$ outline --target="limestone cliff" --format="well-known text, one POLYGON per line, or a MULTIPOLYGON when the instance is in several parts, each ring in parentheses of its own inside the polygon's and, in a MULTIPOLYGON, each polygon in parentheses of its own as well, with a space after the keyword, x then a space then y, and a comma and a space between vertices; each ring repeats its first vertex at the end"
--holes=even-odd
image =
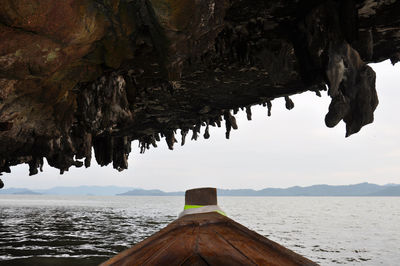
POLYGON ((332 127, 342 120, 346 123, 347 136, 357 132, 366 124, 373 122, 373 113, 378 103, 375 87, 375 73, 366 63, 390 59, 395 64, 400 58, 400 1, 390 0, 375 1, 337 0, 324 1, 204 0, 0 0, 0 172, 10 172, 10 166, 25 163, 29 164, 30 174, 36 174, 42 167, 44 158, 63 173, 72 166, 90 166, 93 148, 98 165, 112 164, 118 170, 126 169, 132 140, 139 140, 141 153, 164 138, 171 149, 176 141, 176 130, 181 129, 183 145, 187 133, 192 132, 191 139, 197 139, 203 126, 203 138, 209 138, 208 127, 225 125, 227 139, 232 129, 237 129, 234 114, 242 107, 251 120, 251 105, 261 104, 267 107, 270 116, 273 98, 285 97, 287 109, 291 109, 295 106, 288 96, 310 90, 318 94, 327 88, 332 102, 325 120, 327 127, 332 127))

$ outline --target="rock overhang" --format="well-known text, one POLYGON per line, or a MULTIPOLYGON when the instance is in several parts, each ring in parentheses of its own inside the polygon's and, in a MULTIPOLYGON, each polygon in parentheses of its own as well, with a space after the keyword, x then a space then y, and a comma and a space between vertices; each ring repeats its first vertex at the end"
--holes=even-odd
POLYGON ((307 91, 314 91, 318 94, 328 86, 328 93, 332 99, 325 121, 329 128, 343 120, 346 124, 347 136, 358 132, 363 125, 373 122, 373 113, 378 103, 375 87, 375 74, 367 63, 390 59, 394 64, 400 59, 400 3, 396 1, 251 1, 237 0, 225 1, 207 0, 203 1, 159 0, 115 1, 69 0, 58 6, 52 1, 4 1, 0 9, 0 172, 10 172, 10 166, 25 163, 29 164, 30 174, 37 174, 45 157, 50 166, 60 169, 61 173, 72 167, 90 166, 93 147, 97 163, 102 166, 112 163, 117 170, 126 169, 132 141, 139 140, 141 153, 164 137, 170 150, 176 142, 176 130, 181 129, 182 145, 188 132, 192 131, 191 139, 196 140, 203 126, 204 130, 203 138, 209 138, 208 127, 225 125, 227 139, 231 130, 237 128, 234 115, 240 107, 246 110, 247 116, 251 120, 251 106, 257 104, 267 106, 270 115, 273 99, 284 96, 288 110, 294 106, 289 96, 307 91))

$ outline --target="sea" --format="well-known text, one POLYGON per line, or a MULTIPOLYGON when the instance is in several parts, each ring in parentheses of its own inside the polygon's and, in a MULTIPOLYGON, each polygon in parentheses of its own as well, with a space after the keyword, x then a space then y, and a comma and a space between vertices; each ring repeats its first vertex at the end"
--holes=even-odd
MULTIPOLYGON (((94 196, 7 195, 0 195, 0 265, 96 265, 152 235, 176 219, 184 204, 184 197, 94 196)), ((229 217, 264 236, 322 265, 400 265, 400 197, 218 197, 219 204, 229 217)))

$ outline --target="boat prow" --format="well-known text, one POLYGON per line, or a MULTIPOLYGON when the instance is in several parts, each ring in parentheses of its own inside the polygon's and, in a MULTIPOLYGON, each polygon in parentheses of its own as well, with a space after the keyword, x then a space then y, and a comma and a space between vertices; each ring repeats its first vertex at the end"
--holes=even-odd
MULTIPOLYGON (((225 216, 219 211, 190 214, 185 215, 169 224, 169 225, 154 235, 112 258, 102 264, 103 266, 110 265, 277 265, 317 265, 317 264, 298 254, 266 238, 225 216)), ((202 205, 192 205, 201 207, 202 205)))

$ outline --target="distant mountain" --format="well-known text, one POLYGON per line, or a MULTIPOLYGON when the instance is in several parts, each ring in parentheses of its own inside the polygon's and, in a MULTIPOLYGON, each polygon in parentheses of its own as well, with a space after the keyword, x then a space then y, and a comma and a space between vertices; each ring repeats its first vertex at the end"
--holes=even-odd
POLYGON ((42 194, 28 189, 22 188, 7 188, 9 189, 4 189, 0 190, 0 194, 12 194, 29 195, 37 195, 42 194))
POLYGON ((400 196, 400 185, 393 185, 374 193, 372 193, 368 196, 400 196))
MULTIPOLYGON (((334 186, 326 185, 316 185, 305 187, 296 186, 288 188, 266 188, 261 190, 245 189, 218 189, 218 195, 221 196, 400 196, 400 185, 391 184, 382 186, 368 183, 359 183, 361 184, 334 186)), ((152 190, 136 189, 117 195, 124 196, 173 196, 184 195, 184 192, 164 192, 160 190, 152 190)))
MULTIPOLYGON (((368 183, 359 183, 361 184, 334 186, 328 185, 316 185, 305 187, 296 186, 288 188, 266 188, 261 190, 245 189, 218 189, 218 196, 400 196, 400 185, 393 184, 383 185, 384 186, 368 183)), ((176 192, 166 192, 157 189, 147 190, 138 188, 111 186, 80 186, 78 187, 56 187, 49 189, 31 190, 23 188, 12 188, 0 190, 0 194, 35 194, 58 195, 85 195, 108 196, 118 195, 119 196, 183 196, 184 192, 180 191, 176 192)))
POLYGON ((43 194, 54 195, 90 195, 107 196, 111 196, 129 191, 135 188, 130 187, 107 186, 79 186, 77 187, 56 187, 48 189, 40 189, 34 191, 36 191, 43 194))
POLYGON ((134 189, 127 192, 118 194, 116 195, 120 196, 180 196, 184 195, 184 192, 166 192, 156 189, 158 190, 152 190, 138 189, 134 189))
POLYGON ((386 184, 382 186, 388 187, 386 186, 398 186, 398 184, 390 183, 386 184))
POLYGON ((301 187, 297 186, 283 189, 281 188, 268 188, 256 191, 257 190, 219 190, 217 195, 236 196, 364 196, 375 195, 375 193, 383 192, 380 196, 384 196, 385 192, 383 191, 393 188, 393 186, 382 186, 374 184, 366 183, 359 183, 361 184, 347 185, 334 186, 328 185, 316 185, 305 187, 301 187))
POLYGON ((256 192, 254 196, 366 196, 372 193, 375 193, 384 189, 385 187, 373 184, 367 183, 359 183, 361 184, 349 185, 334 186, 326 185, 316 185, 305 187, 301 187, 297 186, 284 189, 276 188, 267 188, 256 192))

